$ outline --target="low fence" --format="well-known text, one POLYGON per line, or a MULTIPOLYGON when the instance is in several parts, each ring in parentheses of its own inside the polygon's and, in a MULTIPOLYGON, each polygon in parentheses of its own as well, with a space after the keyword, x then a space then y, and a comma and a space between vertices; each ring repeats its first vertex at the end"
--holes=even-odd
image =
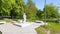
POLYGON ((15 18, 17 16, 0 16, 0 19, 7 18, 12 19, 10 18, 15 18))

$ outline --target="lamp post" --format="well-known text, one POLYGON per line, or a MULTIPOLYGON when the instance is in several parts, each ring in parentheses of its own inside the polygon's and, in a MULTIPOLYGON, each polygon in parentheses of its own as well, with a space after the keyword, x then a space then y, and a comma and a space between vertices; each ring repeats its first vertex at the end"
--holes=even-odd
POLYGON ((46 25, 46 0, 45 1, 44 8, 45 6, 44 10, 45 18, 44 20, 46 25))

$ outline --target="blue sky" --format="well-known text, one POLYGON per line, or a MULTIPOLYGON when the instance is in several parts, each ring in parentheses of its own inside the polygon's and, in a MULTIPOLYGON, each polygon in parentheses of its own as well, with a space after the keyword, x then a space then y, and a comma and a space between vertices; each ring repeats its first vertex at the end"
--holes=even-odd
MULTIPOLYGON (((44 4, 45 0, 32 0, 35 4, 37 8, 43 10, 44 6, 44 4)), ((60 6, 60 0, 46 0, 46 4, 51 4, 52 2, 54 6, 60 6)), ((27 0, 24 0, 24 2, 27 2, 27 0)), ((60 10, 59 11, 60 13, 60 10)))

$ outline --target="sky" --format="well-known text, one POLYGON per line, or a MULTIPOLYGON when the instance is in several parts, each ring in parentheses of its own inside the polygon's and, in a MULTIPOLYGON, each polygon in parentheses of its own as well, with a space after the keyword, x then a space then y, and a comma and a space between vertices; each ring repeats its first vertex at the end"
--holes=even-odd
MULTIPOLYGON (((43 10, 45 2, 45 0, 32 0, 35 4, 37 8, 43 10)), ((60 0, 46 0, 46 4, 50 4, 53 3, 54 6, 60 7, 60 0)), ((25 4, 27 1, 28 0, 24 0, 25 4)), ((60 13, 60 8, 59 11, 60 13)))

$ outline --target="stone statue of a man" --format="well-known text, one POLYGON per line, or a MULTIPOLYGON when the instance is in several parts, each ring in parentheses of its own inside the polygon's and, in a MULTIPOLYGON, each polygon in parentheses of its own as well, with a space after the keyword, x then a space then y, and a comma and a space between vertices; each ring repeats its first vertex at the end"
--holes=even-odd
POLYGON ((22 22, 26 23, 26 14, 24 12, 23 17, 24 21, 22 22))

